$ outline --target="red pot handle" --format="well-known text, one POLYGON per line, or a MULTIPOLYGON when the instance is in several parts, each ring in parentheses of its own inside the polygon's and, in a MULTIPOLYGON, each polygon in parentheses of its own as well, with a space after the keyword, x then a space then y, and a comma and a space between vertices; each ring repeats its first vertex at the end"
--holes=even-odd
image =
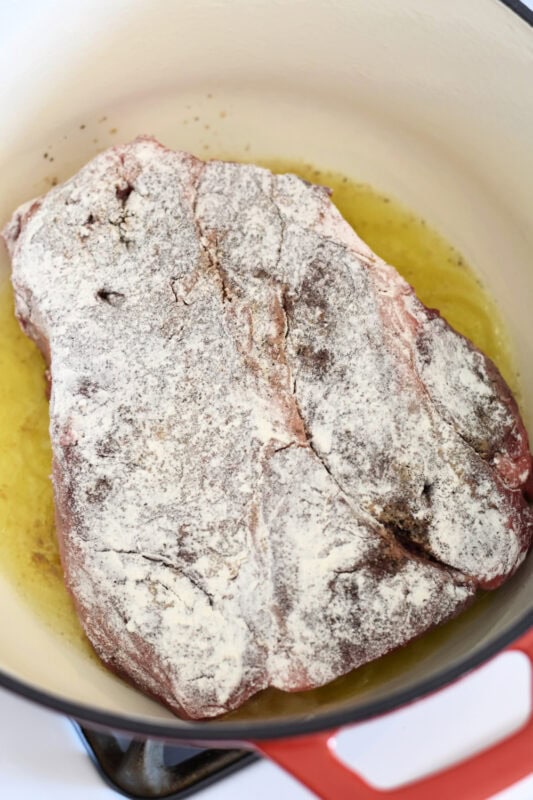
MULTIPOLYGON (((254 743, 256 749, 285 769, 323 800, 429 800, 447 800, 460 795, 461 800, 484 800, 530 774, 533 764, 533 712, 523 727, 509 737, 467 760, 411 784, 390 790, 380 790, 371 786, 336 757, 334 750, 337 730, 286 740, 259 741, 254 743)), ((533 627, 523 637, 512 645, 510 649, 522 651, 532 663, 532 679, 533 675, 533 627)))

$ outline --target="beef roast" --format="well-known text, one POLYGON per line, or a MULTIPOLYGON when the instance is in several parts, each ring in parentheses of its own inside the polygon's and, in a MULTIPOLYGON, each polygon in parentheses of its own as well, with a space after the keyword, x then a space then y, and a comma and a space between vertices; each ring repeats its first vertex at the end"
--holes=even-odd
POLYGON ((50 407, 57 528, 66 579, 88 637, 105 664, 182 715, 191 718, 211 717, 234 708, 268 685, 291 691, 316 687, 403 644, 463 609, 479 587, 495 587, 518 568, 531 542, 532 518, 522 492, 531 468, 527 436, 512 397, 493 364, 417 299, 407 282, 369 250, 331 204, 328 189, 252 166, 197 159, 142 138, 100 154, 69 181, 19 209, 3 233, 11 253, 18 319, 49 360, 52 383, 50 407))

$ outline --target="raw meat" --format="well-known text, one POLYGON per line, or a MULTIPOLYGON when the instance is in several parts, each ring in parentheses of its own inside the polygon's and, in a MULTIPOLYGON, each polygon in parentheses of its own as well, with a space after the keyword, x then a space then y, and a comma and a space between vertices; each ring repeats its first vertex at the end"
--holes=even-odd
POLYGON ((197 159, 144 138, 103 152, 66 183, 19 209, 3 233, 12 256, 17 315, 25 331, 38 343, 49 363, 52 383, 50 409, 57 525, 66 579, 88 637, 105 664, 185 717, 205 719, 235 708, 268 685, 291 691, 316 687, 403 644, 465 608, 479 586, 495 587, 516 570, 529 548, 533 521, 522 491, 532 470, 527 438, 514 401, 494 365, 432 311, 425 308, 397 272, 374 255, 336 211, 325 188, 252 166, 197 159))

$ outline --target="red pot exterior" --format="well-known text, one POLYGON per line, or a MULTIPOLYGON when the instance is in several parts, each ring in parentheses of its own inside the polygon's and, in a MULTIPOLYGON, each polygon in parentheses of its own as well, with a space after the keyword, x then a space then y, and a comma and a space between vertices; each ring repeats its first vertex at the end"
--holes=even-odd
MULTIPOLYGON (((533 769, 533 711, 525 725, 511 736, 469 759, 409 785, 385 791, 374 788, 340 761, 334 753, 336 730, 309 736, 283 740, 261 741, 255 743, 255 748, 289 772, 323 800, 405 800, 448 800, 452 797, 459 797, 463 800, 485 800, 529 775, 533 769)), ((508 649, 524 652, 530 661, 532 692, 533 698, 533 627, 526 634, 508 649)))

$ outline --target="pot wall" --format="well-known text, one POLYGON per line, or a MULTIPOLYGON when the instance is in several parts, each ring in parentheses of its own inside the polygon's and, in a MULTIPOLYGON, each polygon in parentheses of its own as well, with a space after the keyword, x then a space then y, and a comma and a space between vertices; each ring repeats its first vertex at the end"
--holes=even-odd
MULTIPOLYGON (((464 253, 498 301, 514 343, 525 398, 533 397, 531 301, 533 297, 533 92, 533 34, 526 24, 496 0, 472 0, 468 4, 438 0, 374 0, 292 0, 136 2, 74 4, 48 1, 9 9, 0 38, 0 101, 3 112, 0 128, 0 223, 19 202, 47 190, 52 179, 63 179, 104 146, 150 132, 170 146, 189 149, 203 157, 218 155, 239 158, 274 157, 306 161, 353 176, 399 198, 435 226, 464 253)), ((111 712, 167 723, 182 731, 187 726, 95 665, 33 617, 4 578, 0 577, 1 637, 0 670, 63 698, 111 712)), ((401 689, 415 691, 419 682, 456 666, 522 617, 531 602, 530 564, 500 592, 498 602, 422 664, 361 696, 352 706, 385 701, 401 689)), ((525 418, 532 430, 533 407, 525 401, 525 418)))

